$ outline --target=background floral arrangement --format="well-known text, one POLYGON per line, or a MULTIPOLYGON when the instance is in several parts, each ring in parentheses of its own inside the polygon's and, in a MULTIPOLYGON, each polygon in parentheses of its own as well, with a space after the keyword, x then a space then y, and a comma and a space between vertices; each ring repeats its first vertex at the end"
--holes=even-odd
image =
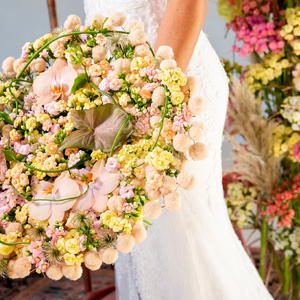
POLYGON ((195 94, 197 83, 193 77, 186 78, 176 63, 172 49, 166 46, 160 47, 155 55, 147 40, 143 25, 134 19, 126 23, 125 30, 116 30, 125 23, 126 17, 121 13, 113 13, 108 19, 97 13, 92 16, 87 26, 82 26, 79 16, 70 15, 62 28, 24 45, 20 59, 8 58, 2 64, 3 71, 0 75, 1 130, 0 175, 0 274, 12 278, 24 278, 34 271, 45 274, 55 281, 64 276, 72 280, 80 278, 82 271, 81 263, 91 270, 99 269, 102 263, 112 264, 118 259, 118 252, 129 253, 135 244, 143 241, 147 235, 147 226, 153 223, 149 220, 158 218, 162 209, 159 199, 163 195, 163 206, 171 212, 181 207, 180 195, 176 191, 178 186, 190 191, 197 183, 193 175, 184 170, 188 164, 187 153, 194 160, 204 160, 208 154, 207 146, 199 141, 205 133, 205 126, 197 121, 192 122, 194 116, 202 112, 204 105, 203 100, 195 94))
POLYGON ((261 232, 260 263, 260 274, 275 299, 300 299, 300 239, 299 235, 300 225, 300 169, 299 165, 300 151, 300 108, 299 104, 300 78, 300 1, 246 0, 219 0, 219 14, 228 21, 227 28, 236 32, 236 42, 232 49, 235 54, 242 56, 250 55, 251 63, 244 67, 226 61, 225 65, 231 77, 230 98, 225 131, 226 137, 234 147, 234 163, 229 173, 224 175, 223 182, 229 214, 234 226, 241 228, 250 227, 261 232), (238 134, 243 139, 239 143, 235 138, 238 134))

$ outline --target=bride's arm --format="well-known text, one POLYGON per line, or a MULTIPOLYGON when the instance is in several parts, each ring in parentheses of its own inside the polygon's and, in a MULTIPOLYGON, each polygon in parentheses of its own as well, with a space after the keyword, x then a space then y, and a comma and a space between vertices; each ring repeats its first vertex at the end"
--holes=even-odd
POLYGON ((155 46, 156 51, 160 45, 166 45, 172 47, 174 52, 175 58, 179 67, 185 72, 191 58, 200 33, 203 25, 208 5, 208 0, 168 0, 167 8, 158 31, 158 35, 155 46))

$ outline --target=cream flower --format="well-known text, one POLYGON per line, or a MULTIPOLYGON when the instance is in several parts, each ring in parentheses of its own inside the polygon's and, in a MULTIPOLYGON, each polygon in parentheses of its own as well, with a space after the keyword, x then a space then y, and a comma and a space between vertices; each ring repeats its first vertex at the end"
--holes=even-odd
MULTIPOLYGON (((45 181, 41 181, 40 183, 33 187, 33 199, 43 199, 56 200, 73 197, 80 195, 80 190, 78 184, 75 180, 71 179, 69 172, 65 171, 52 183, 45 181)), ((57 221, 62 221, 64 217, 64 213, 72 207, 76 201, 75 199, 60 202, 44 201, 30 201, 28 209, 29 215, 34 219, 42 221, 48 219, 51 226, 57 221)))

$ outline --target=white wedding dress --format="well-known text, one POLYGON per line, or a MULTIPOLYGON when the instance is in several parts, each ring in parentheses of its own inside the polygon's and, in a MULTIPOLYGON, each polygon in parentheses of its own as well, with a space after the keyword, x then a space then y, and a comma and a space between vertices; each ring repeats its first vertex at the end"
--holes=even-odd
MULTIPOLYGON (((148 238, 140 244, 136 244, 132 252, 126 255, 120 255, 116 264, 117 298, 121 300, 266 300, 273 299, 264 286, 254 266, 247 255, 231 226, 223 196, 221 155, 222 135, 226 112, 228 97, 228 80, 219 59, 204 33, 202 31, 186 74, 197 77, 200 84, 199 93, 206 101, 205 111, 198 118, 207 126, 207 132, 203 141, 208 145, 210 153, 209 158, 204 161, 190 163, 188 170, 197 177, 197 187, 192 191, 180 191, 182 198, 182 208, 176 212, 163 211, 162 215, 148 229, 148 238)), ((149 42, 154 46, 158 28, 166 8, 167 0, 84 0, 87 21, 96 12, 108 17, 113 12, 118 11, 122 12, 127 16, 127 20, 136 19, 144 23, 149 42)))

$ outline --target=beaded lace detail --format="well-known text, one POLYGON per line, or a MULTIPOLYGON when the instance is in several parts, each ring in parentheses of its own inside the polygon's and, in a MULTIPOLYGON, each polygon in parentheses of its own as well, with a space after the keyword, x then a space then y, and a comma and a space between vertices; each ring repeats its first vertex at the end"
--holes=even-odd
MULTIPOLYGON (((197 119, 204 123, 207 129, 206 134, 203 140, 209 147, 209 156, 207 160, 190 164, 188 170, 197 177, 197 187, 192 191, 180 191, 182 198, 182 208, 176 212, 169 212, 164 210, 162 214, 148 230, 148 237, 144 242, 136 245, 131 253, 126 255, 119 254, 119 258, 116 264, 118 295, 118 300, 197 300, 268 300, 273 299, 264 286, 256 270, 234 232, 228 217, 222 189, 222 172, 221 151, 223 136, 223 130, 226 113, 228 97, 228 79, 217 55, 202 31, 187 71, 187 76, 195 76, 200 84, 198 92, 205 100, 205 110, 197 119)), ((113 11, 121 11, 126 15, 128 20, 137 19, 143 23, 150 43, 154 45, 158 28, 166 7, 167 0, 84 0, 87 21, 96 12, 108 17, 113 11)))

